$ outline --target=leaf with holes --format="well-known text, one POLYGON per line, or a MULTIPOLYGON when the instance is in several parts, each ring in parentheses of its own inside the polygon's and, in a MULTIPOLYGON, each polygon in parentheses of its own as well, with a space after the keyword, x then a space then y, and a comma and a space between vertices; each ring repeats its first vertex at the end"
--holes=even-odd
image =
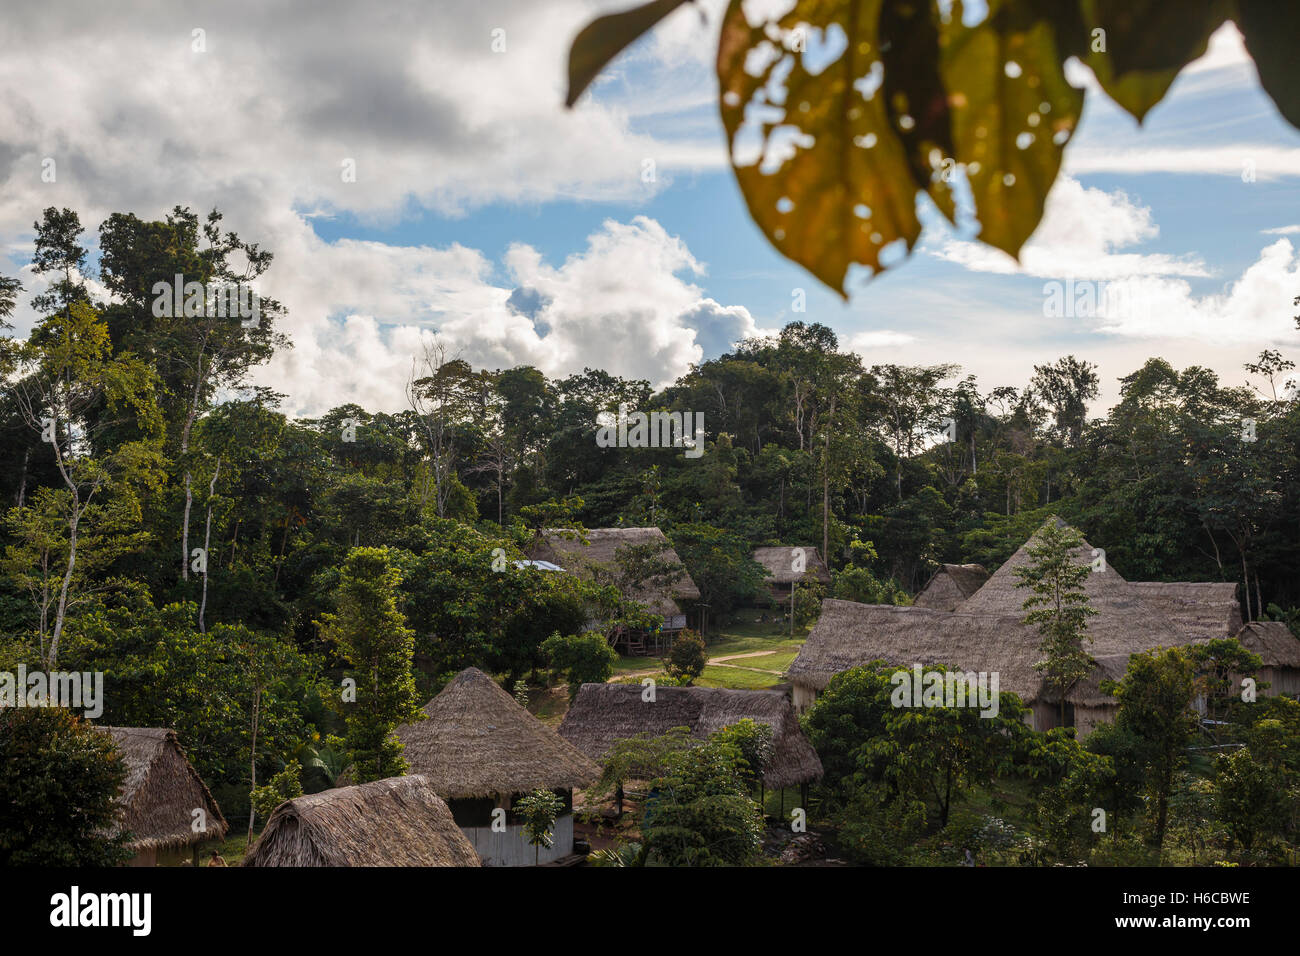
MULTIPOLYGON (((1053 24, 1035 11, 1036 4, 1022 0, 993 0, 989 15, 973 28, 962 25, 959 4, 940 33, 941 73, 948 96, 956 161, 964 167, 981 228, 978 238, 1014 256, 1040 223, 1046 197, 1057 177, 1065 144, 1077 126, 1084 94, 1066 81, 1053 24)), ((937 179, 929 190, 943 209, 948 183, 937 179)))
POLYGON ((753 218, 776 248, 844 296, 847 269, 855 262, 879 272, 881 250, 900 238, 910 250, 921 231, 915 208, 916 185, 906 149, 892 123, 881 85, 884 69, 878 33, 881 0, 800 0, 780 21, 749 24, 740 0, 732 0, 723 23, 717 62, 723 122, 727 133, 733 168, 753 218), (806 51, 812 34, 824 39, 837 31, 848 42, 840 57, 813 72, 806 51))

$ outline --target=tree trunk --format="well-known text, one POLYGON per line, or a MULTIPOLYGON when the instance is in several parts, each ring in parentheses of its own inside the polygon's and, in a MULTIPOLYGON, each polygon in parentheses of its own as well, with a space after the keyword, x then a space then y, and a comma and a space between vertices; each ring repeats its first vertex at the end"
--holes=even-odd
POLYGON ((200 633, 205 633, 205 615, 210 559, 209 551, 212 519, 212 500, 215 493, 215 485, 219 475, 221 461, 218 457, 210 485, 206 518, 204 544, 203 548, 204 558, 204 565, 202 585, 202 595, 198 618, 198 625, 200 633))
MULTIPOLYGON (((260 714, 260 703, 261 689, 259 685, 255 688, 253 700, 252 733, 250 751, 250 795, 256 788, 256 748, 259 718, 260 714)), ((247 843, 251 847, 253 840, 255 810, 250 801, 249 829, 248 827, 247 843)))

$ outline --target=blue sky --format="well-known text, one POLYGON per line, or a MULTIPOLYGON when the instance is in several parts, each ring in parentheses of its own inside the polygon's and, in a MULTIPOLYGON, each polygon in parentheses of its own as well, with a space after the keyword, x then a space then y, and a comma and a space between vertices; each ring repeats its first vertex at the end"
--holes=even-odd
MULTIPOLYGON (((394 3, 382 20, 332 0, 267 9, 248 2, 217 10, 183 3, 151 17, 109 16, 93 4, 27 13, 0 40, 0 270, 40 290, 29 269, 32 221, 46 204, 77 207, 91 231, 112 210, 160 217, 175 203, 222 208, 229 224, 277 253, 264 290, 287 303, 294 348, 257 375, 290 395, 286 409, 310 415, 350 400, 374 408, 399 408, 412 359, 434 339, 480 366, 532 363, 557 376, 591 365, 662 384, 741 337, 772 332, 792 318, 827 323, 868 362, 960 363, 989 387, 1026 382, 1034 365, 1070 352, 1100 365, 1103 406, 1116 398, 1115 380, 1154 354, 1241 381, 1240 365, 1266 347, 1299 352, 1290 299, 1300 293, 1300 134, 1283 121, 1259 86, 1234 27, 1226 26, 1140 127, 1101 93, 1088 70, 1073 63, 1070 81, 1088 88, 1085 110, 1042 224, 1016 264, 966 235, 932 223, 909 260, 873 280, 855 276, 847 303, 773 250, 750 220, 727 163, 711 66, 721 2, 704 0, 707 24, 688 6, 616 61, 572 112, 562 108, 567 43, 591 16, 625 4, 603 0, 394 3), (1072 277, 1109 282, 1142 308, 1120 315, 1051 318, 1043 314, 1044 284, 1072 277), (57 183, 38 175, 46 157, 60 164, 57 183), (795 289, 806 290, 807 312, 790 311, 795 289), (655 160, 655 182, 641 181, 644 160, 655 160), (338 175, 348 159, 359 171, 354 183, 338 175)), ((19 314, 19 334, 35 317, 19 314)))

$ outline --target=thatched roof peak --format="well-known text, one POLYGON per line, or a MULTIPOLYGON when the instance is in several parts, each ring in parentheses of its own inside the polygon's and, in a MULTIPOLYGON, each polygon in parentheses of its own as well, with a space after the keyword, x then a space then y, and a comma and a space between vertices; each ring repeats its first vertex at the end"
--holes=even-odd
POLYGON ((1257 622, 1246 623, 1235 635, 1244 648, 1260 656, 1263 660, 1263 667, 1275 667, 1300 668, 1300 641, 1283 622, 1257 622))
POLYGON ((981 564, 943 564, 930 578, 914 600, 913 605, 941 610, 955 610, 988 580, 989 574, 981 564))
POLYGON ((553 730, 540 722, 484 673, 472 667, 461 672, 423 708, 426 720, 399 726, 396 731, 412 773, 424 774, 443 799, 508 795, 540 788, 565 789, 586 786, 599 777, 600 769, 553 730))
MULTIPOLYGON (((1105 557, 1104 551, 1095 548, 1085 540, 1073 553, 1074 562, 1083 565, 1096 565, 1096 569, 1085 578, 1084 590, 1096 615, 1089 618, 1086 628, 1095 641, 1099 634, 1117 642, 1124 633, 1142 633, 1144 643, 1169 647, 1186 643, 1189 639, 1178 633, 1164 615, 1151 608, 1105 557)), ((1042 530, 1041 526, 978 590, 960 605, 961 614, 1024 616, 1023 604, 1032 592, 1021 584, 1016 569, 1027 567, 1033 562, 1029 552, 1042 530)), ((1058 518, 1058 526, 1070 527, 1058 518)))
POLYGON ((426 778, 417 775, 386 779, 295 798, 279 805, 269 818, 266 827, 243 861, 243 866, 481 866, 481 862, 471 843, 453 820, 452 814, 426 778))
POLYGON ((131 849, 137 853, 153 850, 170 850, 224 837, 230 828, 211 793, 188 759, 174 731, 167 728, 151 728, 99 726, 98 730, 110 735, 125 764, 127 772, 119 799, 121 810, 118 832, 127 831, 132 835, 131 849), (193 828, 195 809, 204 810, 207 831, 196 833, 193 828))
POLYGON ((802 733, 788 695, 781 691, 686 687, 656 687, 654 701, 642 700, 643 687, 636 684, 588 684, 582 685, 560 726, 560 734, 594 760, 602 760, 615 741, 643 733, 658 737, 674 727, 688 727, 694 739, 702 741, 716 731, 747 718, 773 727, 774 755, 763 779, 768 787, 784 787, 813 780, 822 776, 822 767, 815 751, 802 733))

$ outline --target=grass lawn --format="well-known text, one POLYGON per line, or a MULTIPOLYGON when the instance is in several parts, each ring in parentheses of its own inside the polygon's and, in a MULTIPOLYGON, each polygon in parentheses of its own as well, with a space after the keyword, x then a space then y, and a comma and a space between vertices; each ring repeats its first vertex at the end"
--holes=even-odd
MULTIPOLYGON (((784 672, 793 661, 806 637, 806 633, 796 633, 793 638, 775 623, 745 620, 726 625, 706 636, 706 651, 710 659, 750 653, 763 652, 763 656, 726 662, 737 667, 708 666, 697 682, 698 686, 729 687, 747 689, 768 687, 781 682, 781 678, 773 674, 764 674, 739 669, 743 667, 767 671, 784 672)), ((636 673, 654 676, 663 671, 659 658, 620 656, 615 666, 614 680, 636 673)))

